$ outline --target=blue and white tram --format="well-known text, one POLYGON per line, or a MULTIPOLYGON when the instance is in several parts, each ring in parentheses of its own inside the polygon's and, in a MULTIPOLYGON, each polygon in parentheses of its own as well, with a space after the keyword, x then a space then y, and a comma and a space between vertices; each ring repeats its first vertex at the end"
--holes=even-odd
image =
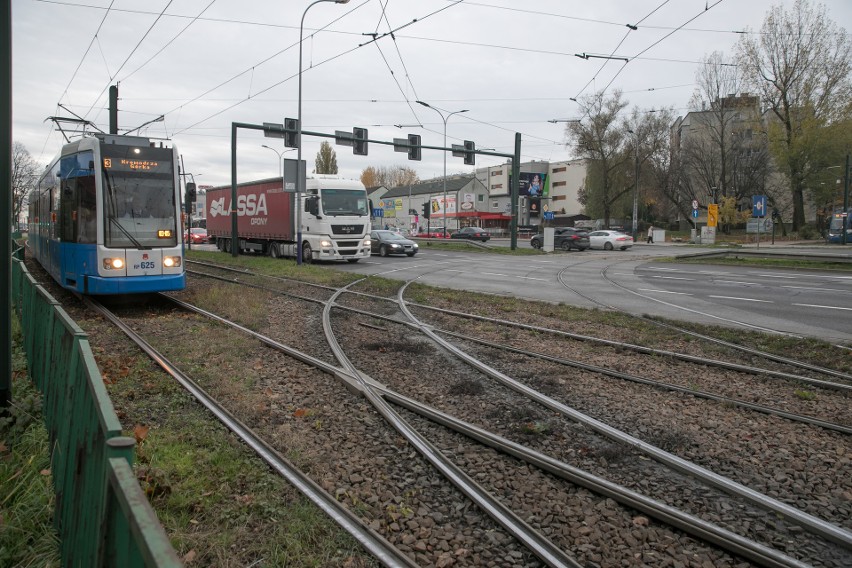
POLYGON ((28 244, 35 257, 63 287, 88 295, 129 294, 184 289, 186 280, 180 226, 180 200, 178 176, 178 154, 174 148, 156 147, 148 138, 100 134, 86 137, 63 146, 60 154, 48 167, 30 196, 28 244))

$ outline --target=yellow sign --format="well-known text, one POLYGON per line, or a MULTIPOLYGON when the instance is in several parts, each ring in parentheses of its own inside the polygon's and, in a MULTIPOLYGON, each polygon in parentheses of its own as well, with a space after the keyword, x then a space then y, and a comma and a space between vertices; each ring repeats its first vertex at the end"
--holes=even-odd
POLYGON ((708 204, 708 210, 707 227, 716 227, 718 223, 718 204, 708 204))

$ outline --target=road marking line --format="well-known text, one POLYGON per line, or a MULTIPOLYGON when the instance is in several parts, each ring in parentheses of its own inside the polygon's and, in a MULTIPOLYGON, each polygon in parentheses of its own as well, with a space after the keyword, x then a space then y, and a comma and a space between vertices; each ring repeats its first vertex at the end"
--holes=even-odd
POLYGON ((733 297, 713 295, 709 295, 710 298, 722 299, 735 300, 752 302, 769 303, 775 303, 771 301, 763 300, 749 298, 733 297))
POLYGON ((665 290, 645 289, 639 289, 639 291, 649 292, 662 293, 680 295, 694 296, 692 295, 694 294, 686 293, 669 291, 665 290))
POLYGON ((800 277, 798 276, 793 276, 777 275, 765 274, 755 273, 751 273, 751 274, 766 278, 770 278, 791 279, 796 279, 800 277))
POLYGON ((781 288, 800 289, 804 290, 817 291, 824 291, 845 293, 849 293, 851 290, 834 289, 814 287, 794 286, 787 285, 785 286, 781 286, 781 288))
POLYGON ((531 280, 541 281, 546 282, 550 282, 550 280, 548 279, 537 278, 531 277, 519 276, 497 273, 490 273, 484 272, 480 274, 487 275, 492 275, 505 277, 516 278, 531 280))
POLYGON ((714 282, 723 283, 743 284, 748 285, 754 285, 756 286, 760 284, 756 283, 746 282, 740 281, 720 280, 718 280, 714 282))
POLYGON ((834 306, 816 305, 810 304, 792 304, 792 305, 804 307, 808 307, 830 309, 852 311, 852 308, 834 306))
POLYGON ((689 281, 693 281, 696 279, 690 278, 679 277, 665 276, 650 276, 650 278, 664 279, 681 280, 689 281))

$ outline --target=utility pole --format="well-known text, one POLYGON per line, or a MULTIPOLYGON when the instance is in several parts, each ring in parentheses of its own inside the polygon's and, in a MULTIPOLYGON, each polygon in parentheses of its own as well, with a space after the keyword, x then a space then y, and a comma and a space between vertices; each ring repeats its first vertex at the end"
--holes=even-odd
POLYGON ((843 225, 844 230, 842 231, 841 238, 841 242, 843 245, 847 245, 847 237, 850 227, 852 227, 852 219, 850 219, 848 215, 849 209, 849 205, 848 198, 849 200, 850 170, 850 154, 847 153, 845 165, 844 182, 843 210, 841 215, 845 215, 843 225))

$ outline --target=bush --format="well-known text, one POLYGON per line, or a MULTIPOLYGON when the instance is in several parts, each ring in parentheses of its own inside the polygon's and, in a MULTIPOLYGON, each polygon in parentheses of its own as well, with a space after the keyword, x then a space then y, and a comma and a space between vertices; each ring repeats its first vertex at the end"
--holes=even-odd
POLYGON ((808 240, 816 238, 817 232, 814 226, 807 224, 799 228, 798 233, 798 237, 801 239, 808 240))

